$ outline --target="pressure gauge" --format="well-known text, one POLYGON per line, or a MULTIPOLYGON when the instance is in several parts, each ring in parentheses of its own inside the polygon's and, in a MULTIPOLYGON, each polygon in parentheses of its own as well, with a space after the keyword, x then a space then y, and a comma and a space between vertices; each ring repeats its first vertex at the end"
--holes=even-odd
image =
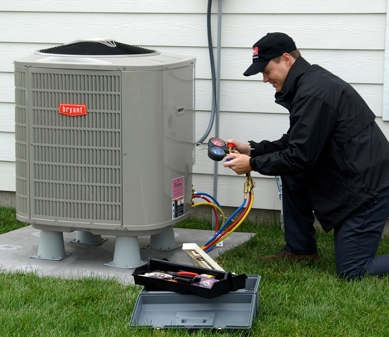
POLYGON ((214 137, 209 139, 209 143, 211 143, 215 146, 220 147, 227 146, 227 143, 223 140, 219 138, 214 137))
POLYGON ((215 161, 219 161, 223 160, 226 155, 226 152, 220 147, 213 146, 208 149, 208 154, 209 158, 215 161))
POLYGON ((229 152, 227 145, 227 143, 223 140, 219 138, 214 137, 209 139, 208 144, 208 154, 209 158, 215 161, 220 161, 224 159, 224 158, 229 152))

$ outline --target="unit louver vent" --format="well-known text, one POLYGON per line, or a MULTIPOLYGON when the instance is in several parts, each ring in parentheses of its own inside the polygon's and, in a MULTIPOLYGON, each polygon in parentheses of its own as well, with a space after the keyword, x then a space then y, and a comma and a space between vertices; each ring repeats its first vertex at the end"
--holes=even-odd
POLYGON ((15 72, 15 87, 16 85, 15 94, 15 153, 16 159, 15 163, 16 169, 16 205, 20 213, 27 214, 29 210, 28 203, 28 171, 27 144, 27 117, 26 94, 26 71, 15 72))
MULTIPOLYGON (((118 223, 121 219, 121 136, 120 121, 121 117, 120 98, 121 89, 120 74, 99 72, 88 73, 74 71, 70 73, 52 71, 31 72, 30 129, 31 150, 30 157, 31 168, 30 175, 31 201, 33 205, 31 209, 33 216, 40 217, 109 221, 118 223), (75 104, 85 104, 87 108, 87 115, 74 117, 58 114, 60 103, 75 104)), ((25 155, 21 147, 18 153, 18 171, 24 171, 25 155)), ((25 111, 25 106, 19 113, 21 119, 25 111)), ((19 183, 25 183, 24 179, 19 179, 19 183)), ((21 146, 26 147, 20 138, 21 146)), ((21 122, 19 127, 26 127, 21 122)))

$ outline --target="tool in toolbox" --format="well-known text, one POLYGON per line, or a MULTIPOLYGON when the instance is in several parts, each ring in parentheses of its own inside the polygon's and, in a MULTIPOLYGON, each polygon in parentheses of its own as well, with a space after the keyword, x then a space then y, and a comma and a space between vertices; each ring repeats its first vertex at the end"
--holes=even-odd
POLYGON ((229 272, 198 267, 192 265, 180 264, 163 260, 149 258, 147 264, 138 267, 133 271, 133 275, 135 284, 141 285, 145 286, 148 291, 171 291, 189 294, 210 298, 217 297, 230 291, 234 291, 244 287, 248 275, 242 274, 237 275, 229 272))
POLYGON ((200 274, 193 272, 181 271, 177 272, 169 271, 154 271, 143 274, 146 277, 148 277, 170 281, 178 283, 188 284, 191 285, 210 289, 214 283, 219 281, 214 275, 206 274, 200 274))

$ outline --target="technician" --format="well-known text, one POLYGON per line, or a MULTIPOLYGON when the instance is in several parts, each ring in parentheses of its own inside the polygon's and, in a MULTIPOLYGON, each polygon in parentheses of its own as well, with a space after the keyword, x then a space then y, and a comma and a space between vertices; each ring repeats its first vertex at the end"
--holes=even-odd
POLYGON ((337 271, 340 277, 347 279, 361 279, 365 274, 381 275, 389 274, 389 255, 375 256, 389 212, 389 143, 375 122, 375 115, 356 91, 347 83, 318 65, 311 65, 302 57, 293 40, 285 33, 269 33, 254 44, 252 63, 243 75, 250 76, 262 72, 264 82, 270 83, 276 89, 275 102, 289 110, 289 130, 279 140, 243 143, 230 139, 240 153, 228 155, 224 166, 233 169, 238 175, 254 171, 267 175, 281 175, 283 184, 283 204, 286 245, 281 252, 264 258, 284 258, 294 260, 318 260, 313 211, 325 231, 334 230, 335 255, 337 271))

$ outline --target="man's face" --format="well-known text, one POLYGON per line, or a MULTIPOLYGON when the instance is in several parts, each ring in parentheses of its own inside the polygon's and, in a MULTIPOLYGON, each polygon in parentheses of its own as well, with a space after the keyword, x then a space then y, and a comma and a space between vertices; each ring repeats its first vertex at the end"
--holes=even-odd
POLYGON ((286 61, 282 58, 281 57, 281 61, 278 63, 272 60, 271 60, 263 70, 262 72, 263 76, 263 80, 265 83, 268 82, 273 85, 274 89, 275 87, 276 92, 280 92, 282 88, 287 76, 290 69, 290 67, 286 61))

